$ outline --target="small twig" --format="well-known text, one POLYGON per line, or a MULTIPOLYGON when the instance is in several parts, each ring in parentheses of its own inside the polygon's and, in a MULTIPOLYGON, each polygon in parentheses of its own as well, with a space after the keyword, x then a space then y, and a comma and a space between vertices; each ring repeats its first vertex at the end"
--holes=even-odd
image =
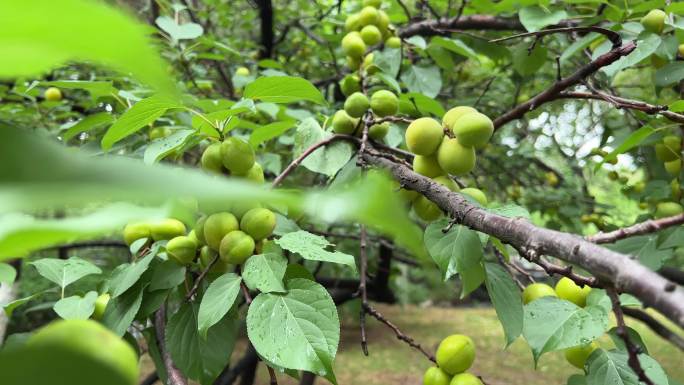
POLYGON ((370 305, 366 305, 366 312, 391 329, 392 329, 398 339, 405 342, 413 348, 418 350, 426 357, 431 361, 436 363, 435 357, 429 353, 418 343, 414 339, 409 336, 405 334, 395 325, 390 321, 385 318, 382 314, 370 305))
POLYGON ((502 265, 508 271, 512 278, 521 290, 525 290, 525 285, 517 278, 510 263, 507 263, 504 258, 500 251, 498 249, 494 248, 494 253, 498 260, 501 266, 502 265))
POLYGON ((404 12, 406 16, 409 21, 412 20, 412 17, 408 8, 404 3, 402 0, 396 0, 396 1, 402 9, 404 12))
POLYGON ((249 290, 243 280, 240 284, 244 297, 245 297, 245 301, 247 306, 251 305, 253 299, 252 298, 249 292, 249 290))
POLYGON ((473 106, 474 107, 476 108, 478 106, 482 99, 488 91, 489 90, 491 85, 496 78, 497 77, 493 76, 487 82, 482 92, 478 97, 473 106))
POLYGON ((630 226, 618 229, 610 232, 604 233, 599 232, 597 234, 585 237, 585 239, 591 242, 600 244, 607 243, 613 243, 619 240, 635 236, 653 233, 669 227, 676 226, 684 223, 684 213, 659 219, 652 219, 630 226))
POLYGON ((366 331, 366 307, 368 306, 366 278, 367 270, 367 233, 365 225, 361 225, 360 234, 359 252, 360 256, 360 277, 357 295, 361 295, 362 306, 360 312, 361 345, 364 355, 368 356, 367 338, 366 331))
POLYGON ((214 265, 218 260, 220 256, 217 254, 212 260, 209 264, 200 274, 195 281, 192 287, 185 297, 185 301, 190 301, 193 297, 197 291, 202 281, 208 273, 209 271, 214 265))
POLYGON ((551 276, 557 274, 568 278, 574 281, 577 285, 595 287, 601 287, 598 280, 594 277, 588 277, 577 274, 573 272, 573 265, 561 266, 545 260, 542 257, 532 250, 522 247, 517 249, 521 256, 529 261, 538 265, 543 269, 551 276))
POLYGON ((544 30, 519 34, 505 37, 491 40, 488 42, 495 43, 501 42, 509 40, 533 36, 539 38, 550 34, 561 33, 586 32, 596 32, 605 35, 613 44, 613 49, 620 47, 622 44, 622 37, 616 32, 605 28, 594 26, 590 26, 586 27, 570 27, 546 29, 544 30))
POLYGON ((275 372, 273 368, 267 365, 268 373, 269 371, 270 381, 270 385, 276 385, 278 384, 275 372))

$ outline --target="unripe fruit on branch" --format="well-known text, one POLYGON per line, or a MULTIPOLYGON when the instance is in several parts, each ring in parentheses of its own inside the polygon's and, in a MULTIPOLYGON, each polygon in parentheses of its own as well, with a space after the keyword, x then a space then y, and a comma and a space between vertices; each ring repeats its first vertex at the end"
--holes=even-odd
POLYGON ((187 236, 197 245, 197 247, 201 246, 203 244, 198 238, 194 229, 192 229, 188 234, 187 236))
POLYGON ((244 140, 234 137, 230 137, 223 141, 221 145, 220 150, 224 167, 229 170, 231 174, 241 176, 246 174, 253 167, 255 160, 255 155, 251 146, 244 140))
POLYGON ((595 342, 591 342, 590 344, 582 345, 565 349, 564 354, 565 357, 568 362, 579 369, 584 369, 585 364, 587 360, 593 351, 599 348, 599 345, 595 342))
POLYGON ((414 172, 427 177, 432 178, 439 176, 444 174, 444 170, 440 166, 436 158, 433 154, 429 156, 415 155, 412 163, 414 172))
POLYGON ((458 106, 451 109, 445 113, 442 119, 442 124, 444 128, 449 129, 453 131, 453 126, 456 121, 457 120, 464 115, 468 113, 472 113, 479 112, 475 108, 468 106, 458 106))
POLYGON ((238 202, 232 205, 231 209, 231 213, 237 218, 239 222, 246 212, 252 209, 256 208, 260 208, 263 206, 257 201, 241 201, 243 202, 238 202))
POLYGON ((253 182, 259 184, 263 184, 265 179, 264 176, 263 170, 260 164, 256 162, 244 176, 245 179, 251 182, 253 182))
POLYGON ((460 189, 458 185, 454 180, 447 176, 443 175, 434 178, 432 179, 436 182, 446 187, 451 191, 454 192, 458 192, 460 189))
POLYGON ((684 212, 684 208, 678 203, 674 202, 661 202, 656 205, 656 209, 654 215, 656 219, 672 216, 680 214, 684 212))
POLYGON ((361 60, 360 57, 356 57, 348 56, 346 57, 347 65, 348 67, 354 71, 358 69, 361 64, 361 60))
POLYGON ((349 116, 345 110, 338 110, 334 115, 332 119, 332 123, 333 131, 339 134, 345 134, 352 135, 356 130, 357 126, 360 120, 349 116))
POLYGON ((62 99, 62 95, 61 90, 55 87, 50 87, 45 90, 44 94, 45 100, 54 102, 59 101, 62 99))
POLYGON ((204 225, 206 221, 207 217, 206 216, 202 216, 197 220, 193 229, 198 240, 200 244, 206 244, 206 240, 204 236, 204 225))
POLYGON ((341 42, 342 48, 346 55, 355 58, 361 58, 364 54, 366 50, 366 45, 363 40, 360 33, 356 31, 352 31, 345 35, 341 42))
POLYGON ((206 220, 204 227, 204 235, 206 243, 208 246, 215 250, 219 250, 220 243, 224 236, 233 231, 238 230, 239 226, 237 218, 233 214, 226 212, 220 212, 222 213, 211 214, 206 220))
POLYGON ((546 296, 550 296, 557 297, 557 295, 553 288, 548 285, 541 283, 534 283, 527 286, 523 291, 522 295, 524 304, 527 304, 539 298, 546 296))
POLYGON ((676 160, 666 162, 664 163, 664 167, 667 173, 670 175, 675 177, 679 175, 680 172, 682 167, 682 163, 681 159, 674 159, 676 160))
POLYGON ((229 233, 221 240, 219 251, 220 257, 224 262, 238 265, 243 263, 253 254, 255 247, 254 239, 242 231, 237 230, 229 233))
POLYGON ((463 146, 457 138, 453 138, 444 137, 437 151, 437 159, 440 166, 443 170, 450 174, 457 175, 462 175, 466 174, 474 169, 476 161, 476 157, 474 149, 470 147, 463 146))
POLYGON ((380 117, 384 117, 393 115, 397 113, 398 107, 398 98, 393 92, 385 90, 380 90, 373 93, 370 100, 370 106, 374 114, 380 117))
POLYGON ((558 176, 557 176, 555 172, 551 171, 549 171, 545 173, 545 177, 547 184, 549 184, 551 186, 557 186, 559 182, 558 176))
POLYGON ((482 381, 476 376, 470 373, 461 373, 454 376, 451 381, 449 385, 483 385, 482 381))
POLYGON ((437 364, 442 370, 448 374, 454 375, 465 371, 472 366, 475 356, 475 347, 473 341, 467 336, 459 334, 455 334, 445 338, 439 345, 435 355, 437 364))
POLYGON ((382 34, 380 30, 376 26, 372 25, 367 25, 361 29, 360 33, 362 39, 367 46, 372 46, 378 44, 382 39, 382 34))
POLYGON ((665 12, 659 9, 653 9, 646 14, 641 20, 641 23, 646 31, 652 32, 656 34, 662 33, 667 15, 665 12))
POLYGON ((360 27, 360 21, 359 14, 356 13, 354 14, 349 15, 345 21, 345 30, 348 32, 357 31, 360 27))
POLYGON ((678 201, 681 199, 681 187, 679 183, 678 179, 674 179, 670 182, 671 192, 671 193, 673 200, 678 201))
POLYGON ((244 67, 240 67, 236 70, 235 74, 241 76, 248 76, 250 75, 250 71, 248 68, 244 67))
POLYGON ((680 44, 678 47, 678 53, 680 57, 684 57, 684 44, 680 44))
MULTIPOLYGON (((213 250, 209 246, 204 246, 200 249, 199 264, 201 270, 205 270, 218 255, 218 252, 213 250)), ((209 271, 210 273, 219 275, 228 272, 230 268, 230 265, 219 258, 214 264, 209 271)))
POLYGON ((557 283, 555 287, 555 292, 559 298, 564 299, 573 303, 580 307, 584 307, 586 304, 586 300, 591 291, 591 286, 585 286, 581 287, 569 278, 563 276, 557 283))
POLYGON ((418 195, 418 197, 414 199, 412 203, 412 207, 417 216, 423 220, 427 222, 433 221, 439 218, 442 214, 441 209, 433 202, 428 199, 422 195, 418 195))
POLYGON ((485 115, 478 112, 464 114, 454 122, 452 129, 453 132, 459 140, 460 143, 464 146, 479 148, 485 147, 493 133, 494 129, 493 122, 485 115))
POLYGON ((451 376, 446 373, 438 367, 435 366, 428 368, 424 374, 423 379, 423 385, 449 385, 451 380, 451 376))
POLYGON ((110 298, 110 293, 101 293, 97 298, 94 305, 94 311, 91 317, 96 320, 101 320, 103 316, 110 298))
POLYGON ((359 118, 363 116, 370 106, 368 98, 363 93, 359 92, 355 92, 347 98, 344 104, 344 109, 349 116, 355 118, 359 118))
POLYGON ((139 239, 151 237, 151 231, 149 223, 138 222, 140 223, 132 223, 125 226, 123 232, 123 237, 126 244, 130 246, 134 242, 139 239))
POLYGON ((264 208, 255 208, 245 213, 240 222, 240 229, 246 233, 254 239, 254 241, 259 241, 270 236, 275 228, 276 224, 276 216, 271 210, 264 208))
POLYGON ((167 255, 176 262, 181 265, 186 265, 191 263, 195 258, 198 244, 187 236, 179 236, 172 239, 167 243, 166 248, 167 255))
POLYGON ((223 169, 223 159, 221 153, 221 143, 212 143, 205 149, 201 157, 201 166, 204 170, 216 173, 222 173, 223 169))
POLYGON ((370 128, 369 126, 368 136, 372 139, 376 141, 380 141, 386 136, 389 131, 390 126, 388 122, 383 122, 385 123, 373 124, 370 128))
POLYGON ((170 135, 172 131, 169 127, 154 127, 149 130, 148 135, 148 136, 150 140, 154 140, 164 138, 170 135))
POLYGON ((480 190, 476 188, 468 187, 470 188, 465 188, 459 191, 461 192, 461 193, 469 196, 477 201, 481 206, 486 207, 488 203, 488 201, 485 194, 480 190))
POLYGON ((444 134, 442 126, 435 120, 431 118, 420 118, 413 121, 407 128, 405 135, 406 144, 409 150, 415 154, 420 155, 430 155, 436 152, 442 141, 444 134))
POLYGON ((386 12, 382 10, 378 10, 378 21, 376 25, 382 33, 385 38, 389 36, 389 27, 390 21, 389 17, 386 12))
POLYGON ((380 68, 374 64, 374 54, 371 52, 365 56, 362 65, 362 67, 368 75, 371 75, 378 72, 380 68))
POLYGON ((394 37, 389 37, 384 43, 386 47, 396 49, 401 48, 401 40, 399 37, 393 36, 394 37))
POLYGON ((345 97, 350 95, 361 90, 359 77, 356 75, 346 75, 340 82, 340 87, 341 91, 345 97))
POLYGON ((654 147, 656 156, 657 159, 663 162, 671 161, 674 160, 679 159, 680 150, 676 150, 667 146, 666 144, 662 143, 656 143, 654 147))
POLYGON ((180 220, 169 218, 156 222, 150 224, 150 230, 152 238, 156 241, 161 240, 168 240, 178 236, 184 235, 186 232, 186 227, 180 220))
POLYGON ((359 22, 361 26, 373 25, 377 25, 379 21, 379 13, 377 8, 370 6, 365 6, 359 13, 359 22))

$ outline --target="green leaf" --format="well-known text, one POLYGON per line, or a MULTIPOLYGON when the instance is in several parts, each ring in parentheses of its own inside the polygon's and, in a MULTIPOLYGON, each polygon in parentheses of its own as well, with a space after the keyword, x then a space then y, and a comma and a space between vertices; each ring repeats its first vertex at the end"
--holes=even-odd
POLYGON ((185 279, 186 267, 179 264, 171 260, 167 260, 155 265, 150 282, 149 290, 153 291, 173 288, 184 282, 185 279))
POLYGON ((464 298, 478 288, 485 280, 485 276, 486 274, 485 269, 482 263, 478 263, 460 273, 461 285, 462 285, 460 298, 463 299, 464 298))
POLYGON ((94 291, 89 291, 84 297, 78 296, 73 296, 61 299, 55 303, 53 307, 55 312, 63 319, 88 319, 93 313, 95 306, 95 302, 98 296, 98 293, 94 291))
POLYGON ((111 123, 114 121, 114 117, 110 113, 106 112, 100 112, 85 117, 73 125, 68 128, 62 135, 63 140, 68 141, 77 135, 83 132, 87 132, 94 129, 111 123))
POLYGON ((88 275, 102 273, 101 269, 90 262, 77 257, 72 257, 67 260, 48 258, 40 259, 31 263, 37 270, 40 275, 58 285, 63 289, 70 284, 88 275))
POLYGON ((383 72, 378 72, 372 75, 373 77, 378 79, 384 83, 391 88, 397 94, 401 94, 401 88, 399 84, 394 77, 391 76, 383 72))
POLYGON ((414 111, 423 116, 427 116, 431 114, 441 118, 446 112, 440 102, 435 99, 431 98, 419 93, 408 93, 400 95, 400 112, 410 114, 410 112, 414 111))
POLYGON ((166 137, 152 141, 145 150, 143 157, 145 163, 149 164, 157 162, 185 145, 185 143, 197 132, 194 130, 177 130, 176 132, 166 137))
POLYGON ((612 77, 620 71, 624 69, 635 65, 647 58, 656 51, 661 42, 660 36, 650 33, 643 39, 637 40, 637 47, 628 55, 621 58, 610 65, 600 69, 610 77, 612 77))
POLYGON ((536 74, 546 61, 548 52, 547 48, 540 44, 536 44, 530 53, 526 45, 520 45, 513 50, 512 59, 513 68, 522 76, 530 76, 536 74))
POLYGON ((533 32, 538 31, 547 26, 556 24, 562 20, 568 18, 567 12, 563 10, 556 10, 552 12, 547 9, 537 6, 532 6, 528 7, 525 7, 520 10, 518 14, 521 22, 528 32, 533 32))
POLYGON ((643 264, 650 269, 657 270, 662 266, 664 260, 670 256, 672 252, 670 249, 662 249, 657 246, 658 240, 657 234, 650 234, 623 239, 613 244, 606 245, 608 248, 621 253, 630 255, 636 258, 643 264))
POLYGON ((377 66, 384 73, 393 78, 394 78, 398 75, 401 64, 401 50, 386 47, 383 51, 374 51, 373 56, 373 64, 377 66))
POLYGON ((439 93, 442 87, 442 83, 441 74, 439 68, 435 66, 428 66, 430 67, 414 65, 407 68, 407 70, 402 73, 401 78, 410 92, 420 93, 429 98, 435 98, 439 93))
POLYGON ((119 336, 123 336, 128 328, 134 320, 137 313, 140 308, 142 302, 144 287, 140 282, 122 295, 110 299, 107 305, 101 322, 119 336))
POLYGON ((6 263, 0 263, 0 283, 5 283, 9 285, 13 284, 15 280, 16 276, 16 271, 14 267, 13 266, 6 263))
MULTIPOLYGON (((337 141, 322 147, 320 147, 304 159, 301 164, 309 170, 329 176, 335 175, 349 160, 352 156, 352 148, 350 144, 345 141, 337 141)), ((311 146, 333 135, 323 130, 316 120, 312 118, 307 118, 298 125, 295 136, 294 157, 299 156, 311 146)))
MULTIPOLYGON (((637 331, 631 327, 625 326, 627 330, 628 335, 631 342, 641 348, 643 353, 648 354, 647 346, 637 331)), ((618 335, 618 327, 613 327, 607 333, 613 342, 617 350, 628 352, 624 342, 623 338, 618 335)))
POLYGON ((406 42, 419 48, 424 49, 428 46, 425 40, 422 36, 418 35, 414 35, 405 40, 406 42))
POLYGON ((159 248, 158 244, 156 244, 151 251, 142 259, 130 264, 125 264, 121 265, 113 272, 109 282, 109 286, 112 299, 124 293, 136 283, 148 268, 150 263, 154 258, 159 248))
POLYGON ((340 328, 335 304, 325 288, 315 282, 306 279, 296 278, 287 281, 288 292, 284 294, 264 293, 258 295, 249 307, 247 317, 247 326, 248 336, 258 353, 267 360, 283 368, 308 371, 324 377, 336 385, 332 364, 338 348, 340 328))
POLYGON ((483 248, 477 233, 464 226, 458 225, 454 225, 449 232, 445 234, 441 231, 450 224, 447 218, 430 223, 425 230, 424 238, 424 242, 433 260, 439 267, 445 281, 455 274, 467 271, 480 263, 483 257, 483 248))
POLYGON ((175 108, 181 108, 182 106, 172 99, 161 95, 157 95, 142 100, 138 102, 121 116, 108 130, 102 139, 101 145, 104 150, 108 150, 117 142, 133 134, 146 125, 153 123, 156 119, 162 116, 168 109, 175 108))
POLYGON ((542 297, 524 306, 523 334, 531 349, 536 363, 540 356, 545 353, 588 343, 601 336, 604 332, 603 320, 597 319, 595 315, 581 308, 570 302, 553 297, 542 297))
POLYGON ((234 273, 226 273, 212 282, 204 294, 199 309, 197 325, 199 333, 203 338, 207 337, 208 330, 222 319, 226 315, 233 305, 240 291, 240 287, 242 279, 234 273))
POLYGON ((250 145, 255 148, 260 144, 267 141, 279 136, 291 128, 295 126, 296 121, 292 120, 283 121, 275 122, 262 126, 252 132, 250 136, 249 141, 250 145))
POLYGON ((285 292, 285 288, 283 285, 283 279, 287 266, 287 259, 280 254, 272 253, 251 256, 244 265, 242 275, 246 285, 253 290, 258 290, 263 293, 276 292, 285 292))
POLYGON ((144 329, 142 333, 147 343, 148 347, 148 353, 154 363, 155 369, 157 373, 162 384, 168 384, 167 380, 168 376, 161 354, 158 347, 155 330, 152 326, 151 328, 144 329))
POLYGON ((670 85, 678 83, 680 80, 684 79, 684 63, 678 61, 669 63, 657 70, 654 76, 655 85, 659 87, 666 87, 670 85))
POLYGON ((158 26, 169 35, 173 42, 176 42, 180 40, 195 39, 201 36, 204 32, 201 25, 194 23, 186 23, 179 26, 173 18, 166 16, 160 16, 154 21, 158 26))
MULTIPOLYGON (((602 385, 606 384, 623 385, 637 385, 641 384, 637 376, 628 364, 628 354, 622 351, 597 349, 589 358, 586 365, 587 369, 587 385, 602 385)), ((657 385, 668 385, 668 378, 658 363, 650 357, 644 354, 639 354, 639 361, 647 376, 657 385)))
POLYGON ((325 104, 325 100, 323 96, 317 88, 307 80, 299 77, 279 76, 261 77, 246 86, 244 93, 244 97, 266 102, 281 103, 289 103, 297 101, 307 101, 319 104, 325 104))
POLYGON ((118 89, 114 87, 112 81, 88 81, 66 80, 61 80, 59 81, 40 82, 41 85, 57 87, 63 89, 83 89, 90 93, 93 99, 97 99, 103 97, 115 95, 118 93, 118 89))
POLYGON ((523 307, 520 290, 515 282, 504 268, 497 264, 491 263, 485 263, 486 277, 485 284, 498 318, 504 330, 507 347, 522 333, 524 316, 523 307))
POLYGON ((11 317, 15 309, 19 307, 40 296, 46 292, 44 291, 42 292, 38 292, 22 298, 1 305, 7 317, 11 317))
POLYGON ((602 161, 595 166, 594 171, 599 170, 604 163, 611 161, 617 158, 617 155, 622 154, 641 144, 644 140, 657 131, 651 127, 647 125, 642 127, 638 130, 633 132, 621 143, 610 153, 603 158, 602 161))
POLYGON ((310 233, 301 229, 300 231, 289 233, 274 241, 282 248, 291 252, 297 253, 307 260, 330 262, 347 265, 356 273, 356 266, 354 257, 344 253, 336 251, 330 252, 326 248, 332 246, 324 237, 310 233))
POLYGON ((432 39, 430 44, 433 45, 433 44, 444 48, 459 55, 472 59, 479 61, 477 54, 474 50, 469 47, 462 41, 458 39, 453 39, 437 36, 432 39))
POLYGON ((120 11, 104 3, 85 0, 36 0, 34 1, 3 1, 0 5, 0 44, 3 48, 4 59, 0 65, 0 77, 35 77, 70 61, 91 62, 104 65, 125 73, 131 73, 140 80, 166 93, 172 93, 175 89, 173 81, 169 76, 164 63, 151 43, 148 34, 149 28, 137 22, 125 12, 120 11), (69 28, 55 28, 55 20, 59 20, 61 24, 69 28))

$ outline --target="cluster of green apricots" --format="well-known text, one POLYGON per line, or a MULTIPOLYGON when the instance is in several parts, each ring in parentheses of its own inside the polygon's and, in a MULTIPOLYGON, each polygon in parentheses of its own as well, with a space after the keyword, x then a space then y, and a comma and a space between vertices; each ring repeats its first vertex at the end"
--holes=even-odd
POLYGON ((367 55, 366 54, 367 49, 383 42, 386 47, 393 48, 399 48, 401 45, 401 40, 397 37, 393 35, 388 15, 381 9, 382 4, 382 0, 364 0, 362 9, 357 13, 352 14, 348 16, 345 22, 345 28, 347 33, 342 40, 342 48, 347 58, 347 64, 351 69, 356 70, 363 64, 364 67, 369 67, 373 60, 372 53, 367 55))
MULTIPOLYGON (((569 278, 564 277, 559 280, 554 288, 546 284, 540 283, 534 283, 527 286, 522 293, 523 304, 527 304, 533 301, 546 296, 553 296, 571 302, 580 307, 585 307, 587 298, 591 291, 591 287, 587 286, 581 287, 569 278)), ((590 354, 600 346, 594 341, 590 343, 569 348, 564 351, 565 358, 570 364, 582 370, 590 354)))
POLYGON ((229 137, 221 142, 216 142, 209 145, 204 151, 201 157, 201 166, 203 170, 213 173, 240 177, 253 182, 260 184, 264 182, 264 175, 262 167, 256 160, 255 152, 248 142, 242 139, 235 137, 229 137))
MULTIPOLYGON (((646 14, 641 20, 641 23, 645 30, 659 35, 662 34, 665 28, 665 22, 667 18, 667 13, 660 9, 653 9, 646 14)), ((653 53, 651 56, 651 62, 654 67, 660 68, 667 64, 670 61, 653 53)), ((684 44, 680 44, 678 47, 678 52, 680 56, 684 57, 684 44)))
MULTIPOLYGON (((480 190, 472 187, 460 189, 450 175, 456 176, 465 175, 475 168, 476 158, 475 150, 485 148, 493 133, 494 128, 492 122, 487 116, 468 106, 457 106, 446 112, 441 123, 434 119, 425 117, 414 120, 408 127, 405 134, 405 141, 408 149, 415 155, 413 161, 413 169, 417 173, 435 180, 452 191, 461 193, 471 197, 482 206, 486 206, 488 202, 485 194, 480 190)), ((441 216, 441 210, 432 202, 423 196, 407 193, 406 198, 412 203, 413 209, 417 216, 426 221, 433 221, 441 216)))
POLYGON ((663 163, 664 168, 669 175, 673 178, 670 184, 671 188, 671 201, 660 202, 656 204, 654 215, 655 218, 661 218, 674 215, 681 214, 684 210, 683 206, 678 202, 681 198, 681 192, 679 180, 679 176, 682 168, 681 149, 682 151, 682 138, 676 135, 668 135, 663 137, 662 142, 656 143, 655 148, 656 158, 663 163))
POLYGON ((437 365, 427 369, 423 377, 423 385, 483 385, 482 381, 476 376, 467 372, 474 362, 475 356, 475 347, 471 338, 465 335, 459 334, 455 334, 447 337, 440 342, 435 356, 437 365))

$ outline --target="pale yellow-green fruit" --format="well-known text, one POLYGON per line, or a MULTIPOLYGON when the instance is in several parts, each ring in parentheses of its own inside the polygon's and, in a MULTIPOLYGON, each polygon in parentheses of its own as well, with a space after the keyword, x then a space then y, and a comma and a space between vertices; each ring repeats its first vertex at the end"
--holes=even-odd
POLYGON ((150 140, 154 140, 164 138, 170 135, 172 131, 169 127, 155 127, 151 129, 150 128, 148 135, 148 136, 150 140))
POLYGON ((250 74, 250 70, 244 66, 242 67, 237 68, 235 74, 241 76, 249 76, 250 74))
MULTIPOLYGON (((73 359, 79 357, 84 360, 87 368, 92 370, 94 366, 98 366, 107 371, 107 375, 117 375, 120 385, 132 385, 137 384, 139 372, 137 355, 133 348, 125 341, 101 324, 92 320, 82 320, 73 319, 54 321, 40 329, 27 340, 26 346, 30 348, 38 348, 44 351, 59 352, 63 354, 59 359, 64 360, 66 356, 73 359)), ((72 373, 66 372, 62 374, 67 377, 73 377, 72 373)))
POLYGON ((428 156, 416 155, 413 160, 413 170, 417 173, 425 176, 431 178, 433 178, 444 174, 444 170, 440 166, 438 162, 436 157, 433 155, 428 156))
POLYGON ((373 124, 370 128, 369 126, 368 136, 375 141, 379 141, 383 139, 387 134, 389 132, 390 126, 388 122, 373 124))
POLYGON ((195 231, 194 228, 186 235, 199 247, 200 246, 204 243, 202 242, 201 242, 197 236, 195 231))
POLYGON ((366 45, 360 33, 356 31, 352 31, 343 37, 342 42, 342 48, 346 55, 350 57, 357 58, 361 58, 364 54, 366 50, 366 45))
POLYGON ((585 286, 581 287, 573 281, 566 277, 562 277, 557 283, 555 287, 555 292, 559 298, 564 299, 573 303, 580 307, 584 307, 586 304, 586 300, 591 291, 591 286, 585 286))
POLYGON ((444 136, 444 132, 442 127, 439 122, 431 118, 424 117, 414 120, 408 127, 405 134, 405 139, 408 149, 415 154, 424 156, 431 155, 436 152, 441 143, 444 136))
POLYGON ((674 200, 678 201, 681 197, 681 187, 679 182, 678 179, 673 179, 670 183, 671 190, 671 194, 674 200))
POLYGON ((212 143, 206 148, 202 154, 201 159, 201 165, 202 169, 208 171, 221 174, 223 170, 223 159, 221 153, 221 143, 212 143))
POLYGON ((230 171, 232 175, 236 175, 241 176, 246 174, 252 167, 255 161, 255 156, 254 151, 250 145, 244 140, 235 137, 231 137, 224 140, 221 144, 220 151, 221 153, 223 166, 230 171))
POLYGON ((62 99, 62 95, 61 90, 55 87, 50 87, 45 90, 44 94, 45 100, 56 102, 54 101, 59 101, 62 99))
POLYGON ((345 97, 350 95, 361 90, 360 83, 360 78, 356 75, 346 75, 340 82, 340 87, 341 91, 345 97))
POLYGON ((372 46, 378 44, 382 39, 382 34, 380 30, 374 25, 367 25, 362 28, 360 32, 362 39, 367 46, 372 46))
POLYGON ((139 239, 151 237, 151 229, 149 223, 141 222, 132 223, 125 226, 123 232, 123 237, 126 244, 130 246, 134 242, 139 239))
POLYGON ((362 68, 365 70, 368 75, 371 75, 380 71, 380 68, 374 64, 374 56, 373 51, 365 56, 362 64, 362 68))
POLYGON ((476 376, 470 373, 461 373, 454 376, 451 380, 450 385, 483 385, 482 381, 476 376))
POLYGON ((678 53, 680 57, 684 57, 684 44, 680 44, 678 47, 678 53))
POLYGON ((101 293, 97 298, 95 302, 94 309, 92 316, 93 319, 97 320, 101 320, 103 316, 110 298, 110 293, 101 293))
POLYGON ((168 218, 163 220, 151 223, 150 226, 150 232, 152 237, 155 241, 164 240, 168 240, 186 233, 186 228, 182 221, 172 218, 168 218))
POLYGON ((359 57, 346 56, 346 58, 347 66, 351 69, 355 71, 360 68, 361 62, 361 58, 359 57))
POLYGON ((478 112, 464 114, 455 121, 452 127, 453 132, 459 140, 460 143, 464 146, 479 148, 485 147, 493 133, 494 129, 493 122, 485 115, 478 112))
POLYGON ((362 4, 363 4, 364 8, 366 6, 371 6, 376 8, 380 8, 382 4, 382 0, 363 0, 362 4))
POLYGON ((215 250, 219 250, 220 243, 224 236, 231 232, 239 229, 239 224, 237 218, 232 213, 224 212, 211 214, 206 220, 204 226, 204 235, 206 243, 208 246, 215 250))
POLYGON ((684 208, 680 204, 676 202, 661 202, 656 205, 656 209, 654 215, 655 218, 658 219, 676 215, 680 214, 684 212, 684 208))
POLYGON ((359 118, 363 116, 370 106, 368 98, 363 93, 359 92, 355 92, 346 99, 344 105, 344 109, 349 116, 353 118, 359 118))
POLYGON ((271 210, 264 208, 257 208, 247 211, 240 221, 240 229, 254 239, 254 241, 259 241, 268 237, 273 233, 276 225, 276 216, 271 210))
POLYGON ((384 117, 393 115, 397 113, 399 104, 397 96, 393 92, 385 90, 380 90, 373 93, 370 100, 370 106, 374 114, 380 117, 384 117))
POLYGON ((437 159, 441 168, 448 173, 454 175, 463 175, 468 173, 474 169, 476 162, 476 157, 474 149, 470 147, 463 146, 457 138, 452 138, 444 137, 437 151, 437 159))
POLYGON ((435 366, 428 368, 424 374, 423 379, 423 385, 449 385, 451 378, 451 376, 446 373, 438 367, 435 366))
POLYGON ((198 245, 194 240, 187 236, 180 236, 170 239, 166 246, 166 252, 170 259, 182 265, 190 264, 195 258, 198 245))
POLYGON ((475 358, 475 347, 471 338, 461 334, 455 334, 447 337, 439 344, 435 357, 438 365, 442 370, 448 374, 453 375, 463 372, 470 368, 475 358))
POLYGON ((599 345, 595 342, 591 342, 590 344, 575 346, 564 350, 564 355, 567 361, 574 366, 579 369, 584 369, 585 364, 587 360, 593 351, 599 348, 599 345))
POLYGON ((389 35, 389 28, 390 20, 388 14, 382 10, 378 10, 378 19, 377 26, 382 33, 384 38, 387 38, 389 35))
POLYGON ((361 26, 373 25, 377 25, 379 21, 379 13, 377 8, 370 6, 365 6, 359 13, 359 22, 361 26))
POLYGON ((231 212, 239 221, 243 216, 247 212, 252 209, 263 207, 258 201, 243 201, 233 204, 231 208, 231 212))
POLYGON ((208 216, 202 216, 197 220, 193 229, 195 234, 195 235, 199 242, 199 244, 205 245, 206 244, 206 240, 204 236, 204 225, 206 221, 207 217, 208 216))
MULTIPOLYGON (((218 255, 218 252, 214 250, 207 246, 203 246, 200 250, 199 257, 199 264, 201 270, 205 270, 218 255)), ((231 265, 218 258, 216 262, 212 266, 208 273, 215 275, 219 275, 228 272, 230 269, 231 265)))
POLYGON ((333 115, 332 122, 333 131, 339 134, 345 134, 352 135, 356 130, 360 119, 350 117, 345 110, 339 110, 333 115))
POLYGON ((401 48, 401 39, 398 37, 394 36, 387 39, 386 38, 385 43, 384 43, 386 47, 396 49, 401 48))
POLYGON ((671 176, 675 176, 679 175, 680 172, 682 167, 682 163, 681 159, 675 159, 675 160, 667 162, 664 163, 664 167, 667 173, 671 175, 671 176))
POLYGON ((446 187, 451 191, 454 192, 458 192, 460 189, 458 185, 454 180, 449 177, 444 175, 441 175, 434 178, 433 179, 434 181, 446 187))
POLYGON ((675 150, 667 146, 663 143, 656 143, 654 147, 656 156, 657 159, 663 162, 671 161, 679 158, 680 150, 675 151, 675 150))
POLYGON ((539 298, 546 296, 550 296, 557 297, 555 290, 550 286, 542 283, 534 283, 527 286, 523 291, 522 296, 524 304, 527 304, 539 298))
POLYGON ((259 163, 255 162, 251 169, 244 175, 245 179, 251 182, 253 182, 259 184, 263 184, 265 179, 264 177, 264 173, 262 167, 259 163))
POLYGON ((641 19, 641 23, 646 31, 652 32, 658 34, 662 33, 667 15, 663 10, 658 9, 654 9, 650 11, 641 19))
POLYGON ((558 176, 554 172, 550 171, 545 173, 545 177, 547 184, 549 184, 551 186, 557 186, 559 182, 558 176))
POLYGON ((345 30, 348 32, 357 31, 360 27, 360 23, 359 14, 355 13, 348 16, 345 21, 345 30))
POLYGON ((425 197, 419 194, 418 197, 414 199, 412 203, 412 207, 417 216, 423 220, 428 222, 433 221, 437 219, 442 215, 442 211, 440 209, 436 204, 425 197))
POLYGON ((254 239, 242 231, 237 230, 229 233, 221 240, 219 251, 220 257, 226 263, 239 265, 243 263, 253 254, 255 247, 254 239))
POLYGON ((452 108, 446 112, 442 119, 442 124, 444 128, 448 129, 452 129, 454 124, 459 118, 467 113, 472 113, 479 112, 475 108, 468 106, 459 106, 452 108))
POLYGON ((470 187, 460 190, 461 194, 462 193, 469 196, 477 201, 480 205, 484 207, 487 206, 488 202, 486 195, 480 190, 476 188, 470 187))

